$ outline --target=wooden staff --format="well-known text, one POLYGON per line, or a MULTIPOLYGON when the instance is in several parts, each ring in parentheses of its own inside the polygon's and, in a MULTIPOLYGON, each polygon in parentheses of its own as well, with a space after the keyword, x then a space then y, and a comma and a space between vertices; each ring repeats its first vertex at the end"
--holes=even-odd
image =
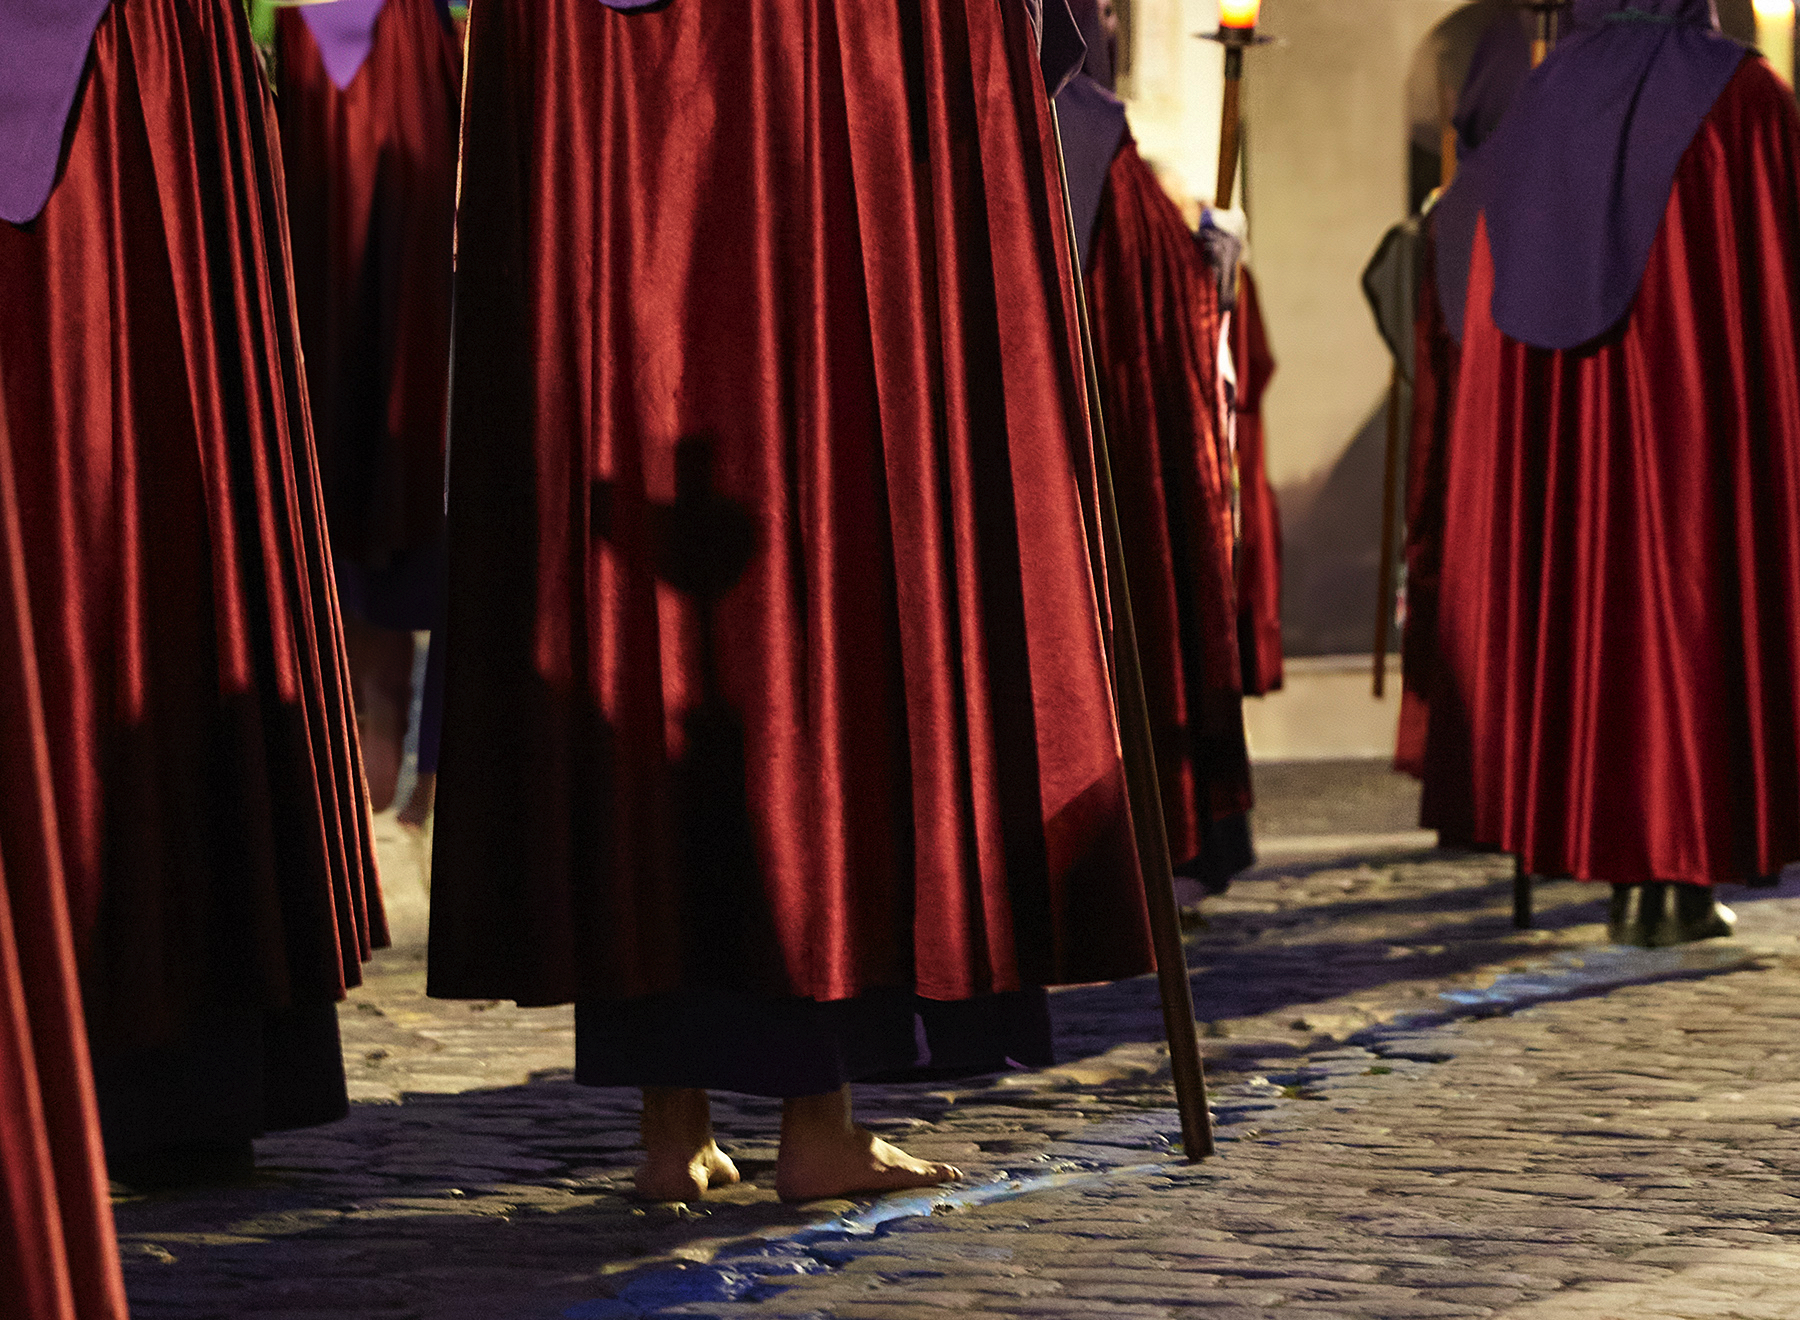
POLYGON ((1376 699, 1384 699, 1387 659, 1394 604, 1396 493, 1400 455, 1401 420, 1400 415, 1402 378, 1397 360, 1391 371, 1389 396, 1386 411, 1386 444, 1380 537, 1373 671, 1373 694, 1376 699))
MULTIPOLYGON (((1076 308, 1093 441, 1106 585, 1112 612, 1113 675, 1125 777, 1154 947, 1165 1027, 1187 1162, 1196 1162, 1215 1153, 1212 1126, 1176 896, 1151 727, 1101 405, 1098 376, 1081 272, 1075 271, 1076 308)), ((1073 252, 1075 227, 1053 98, 1051 105, 1066 222, 1073 252)))
POLYGON ((1534 890, 1533 877, 1524 865, 1522 856, 1515 856, 1515 869, 1513 881, 1513 923, 1515 929, 1524 930, 1532 928, 1534 921, 1534 890))
POLYGON ((1240 99, 1243 65, 1243 46, 1227 41, 1225 48, 1224 81, 1219 159, 1214 204, 1221 210, 1229 210, 1232 204, 1241 143, 1241 116, 1240 99))
MULTIPOLYGON (((1529 6, 1536 14, 1537 30, 1532 47, 1531 63, 1533 68, 1537 68, 1554 48, 1559 36, 1560 16, 1563 0, 1530 0, 1529 6)), ((1531 929, 1534 923, 1534 882, 1521 857, 1514 856, 1515 868, 1513 880, 1513 926, 1519 930, 1531 929)))
POLYGON ((1531 64, 1534 69, 1539 66, 1554 48, 1559 37, 1560 13, 1564 0, 1527 0, 1527 6, 1536 12, 1536 28, 1531 51, 1531 64))

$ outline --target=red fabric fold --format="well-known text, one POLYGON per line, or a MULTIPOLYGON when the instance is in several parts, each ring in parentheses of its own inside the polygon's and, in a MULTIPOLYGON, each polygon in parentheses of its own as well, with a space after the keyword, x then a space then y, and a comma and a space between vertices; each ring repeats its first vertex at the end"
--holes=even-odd
POLYGON ((168 1039, 202 1001, 275 1006, 340 997, 383 931, 294 319, 273 111, 242 7, 233 0, 147 0, 112 6, 101 23, 58 186, 31 227, 0 226, 0 382, 15 434, 32 438, 13 452, 71 913, 88 994, 90 1027, 101 1046, 168 1039))
POLYGON ((1083 514, 1090 454, 1049 108, 1024 5, 983 0, 772 0, 620 14, 587 0, 477 0, 470 19, 450 491, 451 609, 432 916, 431 993, 540 1002, 623 997, 704 983, 829 1001, 892 985, 940 999, 1141 972, 1150 960, 1083 514))
POLYGON ((0 1314, 11 1320, 127 1320, 127 1307, 118 1260, 66 899, 13 482, 5 399, 0 396, 0 748, 0 1000, 0 1314))
POLYGON ((335 556, 379 566, 401 552, 435 546, 442 532, 459 84, 459 48, 437 0, 388 0, 376 22, 372 49, 349 87, 340 90, 325 68, 317 42, 300 10, 277 13, 278 102, 295 286, 323 490, 335 556))
POLYGON ((1111 164, 1091 245, 1087 285, 1102 406, 1172 857, 1179 866, 1198 857, 1210 822, 1248 810, 1251 800, 1237 644, 1238 601, 1233 575, 1232 458, 1225 435, 1219 355, 1223 325, 1216 281, 1179 212, 1129 140, 1111 164))
POLYGON ((1279 510, 1267 473, 1261 401, 1276 370, 1260 309, 1260 300, 1252 273, 1247 266, 1241 270, 1237 304, 1231 320, 1231 346, 1237 382, 1236 452, 1241 518, 1237 571, 1239 600, 1238 637, 1245 695, 1260 696, 1279 690, 1284 685, 1281 614, 1282 548, 1279 510))
POLYGON ((1426 787, 1469 785, 1474 840, 1517 854, 1531 872, 1619 882, 1662 880, 1709 884, 1765 877, 1800 857, 1800 325, 1800 122, 1790 89, 1757 60, 1744 63, 1683 159, 1640 292, 1622 330, 1576 352, 1533 351, 1500 335, 1488 313, 1494 277, 1484 231, 1478 231, 1447 475, 1446 528, 1437 632, 1441 663, 1431 702, 1426 787))

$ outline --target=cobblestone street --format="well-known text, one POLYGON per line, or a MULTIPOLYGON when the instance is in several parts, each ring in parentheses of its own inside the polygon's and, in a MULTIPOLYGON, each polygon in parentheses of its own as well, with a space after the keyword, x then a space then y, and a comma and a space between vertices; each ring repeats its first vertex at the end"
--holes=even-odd
POLYGON ((424 999, 420 859, 390 826, 383 859, 400 938, 341 1012, 356 1110, 343 1124, 263 1140, 255 1185, 120 1201, 117 1210, 137 1320, 254 1316, 262 1320, 622 1320, 643 1316, 899 1318, 948 1309, 972 1316, 1337 1316, 1792 1320, 1800 1298, 1800 872, 1776 890, 1728 895, 1741 917, 1737 939, 1651 952, 1605 945, 1603 887, 1540 884, 1538 930, 1512 932, 1509 860, 1390 848, 1409 819, 1398 782, 1366 769, 1333 785, 1273 773, 1258 824, 1266 863, 1206 907, 1189 943, 1221 1145, 1217 1159, 1191 1167, 1170 1152, 1176 1129, 1152 980, 1054 995, 1062 1067, 937 1088, 858 1088, 864 1117, 920 1156, 957 1161, 971 1176, 955 1188, 870 1202, 783 1206, 772 1191, 776 1103, 721 1096, 714 1115, 746 1182, 700 1207, 642 1206, 627 1197, 635 1147, 635 1095, 572 1084, 572 1012, 424 999))

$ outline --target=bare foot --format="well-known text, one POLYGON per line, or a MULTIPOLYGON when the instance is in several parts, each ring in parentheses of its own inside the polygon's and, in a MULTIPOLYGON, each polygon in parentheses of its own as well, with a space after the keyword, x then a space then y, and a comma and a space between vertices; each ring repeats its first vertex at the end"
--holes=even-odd
POLYGON ((651 1154, 635 1172, 633 1185, 640 1199, 657 1202, 693 1201, 702 1199, 709 1188, 736 1184, 740 1178, 734 1163, 710 1139, 701 1150, 683 1160, 679 1155, 651 1154))
POLYGON ((849 1134, 827 1145, 808 1145, 803 1153, 790 1150, 791 1143, 784 1140, 777 1165, 777 1191, 783 1201, 804 1202, 852 1195, 931 1187, 958 1180, 964 1175, 955 1166, 918 1159, 860 1127, 853 1127, 849 1134))
POLYGON ((784 1201, 810 1201, 863 1193, 878 1193, 935 1186, 961 1179, 963 1173, 953 1166, 917 1159, 851 1122, 849 1087, 841 1091, 789 1100, 784 1109, 781 1144, 777 1164, 777 1192, 784 1201))
POLYGON ((635 1174, 635 1189, 642 1199, 662 1202, 699 1200, 709 1188, 738 1183, 739 1172, 713 1139, 708 1097, 704 1089, 647 1087, 643 1091, 641 1130, 647 1157, 635 1174))

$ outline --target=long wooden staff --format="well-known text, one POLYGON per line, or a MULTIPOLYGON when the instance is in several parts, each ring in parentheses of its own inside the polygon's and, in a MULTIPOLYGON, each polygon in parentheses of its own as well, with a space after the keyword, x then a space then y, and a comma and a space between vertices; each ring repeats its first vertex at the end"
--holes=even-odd
MULTIPOLYGON (((1151 728, 1116 503, 1094 351, 1081 271, 1076 269, 1075 298, 1092 432, 1106 582, 1111 604, 1113 639, 1113 675, 1126 781, 1153 940, 1166 1033, 1187 1161, 1196 1162, 1215 1153, 1203 1064, 1183 943, 1151 728)), ((1055 104, 1051 97, 1052 124, 1056 132, 1059 176, 1072 253, 1078 251, 1055 104)))
POLYGON ((1386 436, 1373 665, 1373 695, 1377 700, 1385 697, 1388 652, 1394 609, 1396 494, 1401 445, 1402 376, 1397 359, 1391 371, 1390 388, 1386 410, 1386 436))
MULTIPOLYGON (((1533 69, 1541 64, 1555 46, 1559 37, 1560 15, 1564 0, 1528 0, 1528 7, 1535 11, 1537 28, 1532 47, 1531 62, 1533 69)), ((1513 884, 1513 926, 1519 930, 1531 929, 1534 924, 1534 878, 1524 863, 1522 856, 1515 856, 1513 884)))

